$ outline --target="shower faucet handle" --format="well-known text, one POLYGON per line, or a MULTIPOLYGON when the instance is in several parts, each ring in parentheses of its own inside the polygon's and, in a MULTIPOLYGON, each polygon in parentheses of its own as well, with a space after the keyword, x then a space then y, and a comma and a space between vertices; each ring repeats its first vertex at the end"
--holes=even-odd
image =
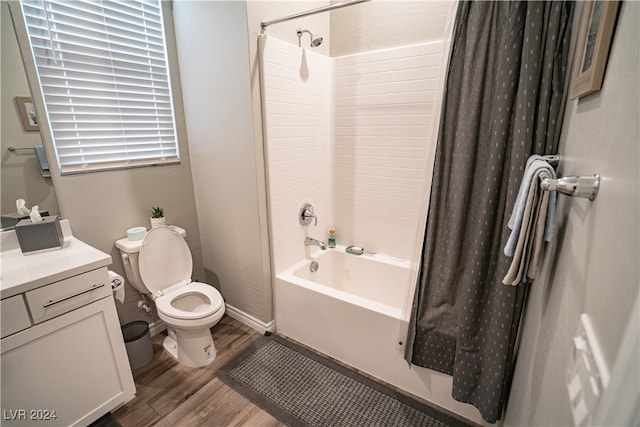
POLYGON ((306 202, 300 209, 299 214, 299 221, 301 225, 306 226, 310 224, 312 219, 314 219, 314 225, 317 226, 317 218, 314 212, 314 209, 312 205, 306 202))

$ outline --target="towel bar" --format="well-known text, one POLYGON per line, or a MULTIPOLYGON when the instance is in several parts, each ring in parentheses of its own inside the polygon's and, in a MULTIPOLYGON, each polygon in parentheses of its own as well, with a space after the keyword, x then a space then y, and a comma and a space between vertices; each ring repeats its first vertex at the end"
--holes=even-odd
POLYGON ((35 147, 16 147, 12 145, 11 145, 6 149, 11 152, 12 152, 24 150, 34 150, 35 152, 35 147))
POLYGON ((596 197, 599 189, 600 179, 600 175, 596 174, 592 176, 570 176, 557 179, 543 178, 540 184, 541 188, 546 191, 557 191, 563 194, 574 197, 587 198, 592 202, 596 197))

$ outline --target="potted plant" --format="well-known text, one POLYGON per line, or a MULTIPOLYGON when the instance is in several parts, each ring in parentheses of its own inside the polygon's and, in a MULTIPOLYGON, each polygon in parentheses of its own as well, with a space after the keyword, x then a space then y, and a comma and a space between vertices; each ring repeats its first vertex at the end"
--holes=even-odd
POLYGON ((150 220, 151 222, 151 228, 155 228, 159 226, 163 226, 166 225, 166 219, 164 216, 164 212, 163 208, 159 207, 152 207, 152 212, 150 220))

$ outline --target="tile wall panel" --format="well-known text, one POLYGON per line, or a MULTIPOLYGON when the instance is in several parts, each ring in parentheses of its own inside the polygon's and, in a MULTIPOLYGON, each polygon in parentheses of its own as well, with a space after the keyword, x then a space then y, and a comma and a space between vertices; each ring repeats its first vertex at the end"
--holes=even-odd
POLYGON ((433 117, 442 66, 442 43, 430 43, 333 58, 324 57, 269 37, 264 51, 267 137, 267 167, 275 272, 280 271, 310 253, 302 244, 306 235, 325 240, 329 227, 336 227, 339 244, 356 244, 397 257, 409 259, 415 252, 416 236, 421 228, 423 202, 428 185, 425 181, 433 155, 433 117), (313 202, 319 218, 318 226, 301 227, 297 220, 298 210, 303 202, 313 202))
POLYGON ((433 116, 442 67, 442 43, 438 42, 378 51, 335 58, 333 101, 335 161, 335 221, 340 240, 345 244, 355 244, 397 257, 408 259, 415 253, 416 235, 421 232, 423 201, 428 190, 425 180, 426 172, 430 167, 433 150, 433 116))
POLYGON ((270 210, 271 234, 275 273, 303 258, 311 248, 305 248, 303 242, 306 235, 325 240, 325 229, 333 222, 330 195, 332 168, 330 161, 330 87, 331 59, 269 37, 266 43, 264 55, 267 136, 266 141, 267 171, 270 210), (297 218, 300 207, 305 201, 313 204, 319 219, 318 226, 301 227, 297 218))

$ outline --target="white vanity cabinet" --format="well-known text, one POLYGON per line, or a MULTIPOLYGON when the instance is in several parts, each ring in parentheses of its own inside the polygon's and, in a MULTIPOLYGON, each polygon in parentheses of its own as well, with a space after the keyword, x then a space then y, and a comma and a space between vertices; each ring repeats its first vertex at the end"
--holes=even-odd
POLYGON ((2 248, 2 339, 0 344, 2 426, 63 426, 72 425, 85 426, 135 397, 135 388, 115 307, 106 267, 111 261, 109 256, 76 240, 59 251, 26 256, 21 260, 30 265, 32 279, 26 287, 24 280, 12 281, 11 272, 16 266, 7 267, 12 257, 2 248), (38 269, 37 262, 49 263, 52 257, 75 258, 78 265, 62 274, 58 269, 47 277, 33 276, 33 269, 38 269), (91 261, 73 248, 95 257, 91 261))

